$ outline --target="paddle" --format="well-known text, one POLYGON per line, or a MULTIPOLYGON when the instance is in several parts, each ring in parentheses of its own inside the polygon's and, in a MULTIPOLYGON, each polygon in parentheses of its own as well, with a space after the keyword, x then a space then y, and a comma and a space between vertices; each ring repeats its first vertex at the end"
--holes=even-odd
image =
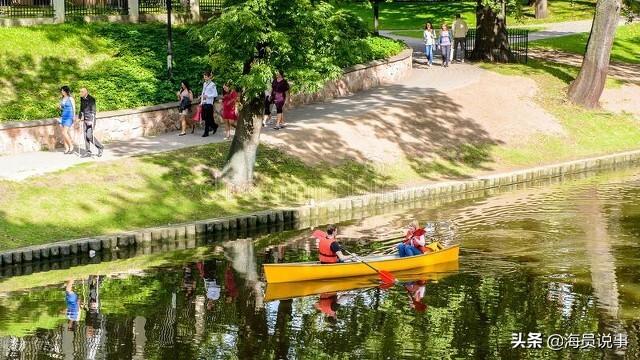
MULTIPOLYGON (((343 248, 343 251, 354 258, 358 261, 364 264, 379 274, 380 278, 384 283, 389 284, 394 284, 398 283, 398 281, 393 274, 389 272, 384 270, 380 270, 374 267, 355 254, 350 252, 343 248)), ((313 236, 319 239, 326 237, 326 233, 320 230, 316 230, 313 232, 313 236)))

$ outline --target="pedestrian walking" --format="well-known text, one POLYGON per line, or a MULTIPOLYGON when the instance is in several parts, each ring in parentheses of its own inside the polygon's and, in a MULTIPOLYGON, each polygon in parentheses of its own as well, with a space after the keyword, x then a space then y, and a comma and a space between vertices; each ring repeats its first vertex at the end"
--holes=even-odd
POLYGON ((270 119, 272 115, 272 108, 273 102, 272 104, 271 94, 272 90, 271 88, 271 84, 267 83, 267 86, 264 93, 264 112, 263 117, 262 126, 265 127, 270 124, 270 119))
POLYGON ((442 24, 440 33, 437 42, 441 50, 442 58, 442 66, 447 67, 449 66, 451 46, 452 41, 451 40, 451 35, 446 24, 442 24))
POLYGON ((273 129, 278 130, 286 126, 284 114, 283 110, 290 87, 287 81, 284 77, 284 73, 280 70, 276 71, 276 76, 272 83, 272 87, 271 98, 276 107, 277 115, 276 125, 273 129))
MULTIPOLYGON (((193 93, 189 84, 186 80, 183 80, 180 85, 180 89, 177 93, 178 100, 180 101, 179 106, 179 112, 181 127, 181 131, 178 136, 186 136, 187 118, 191 110, 191 106, 193 101, 193 93)), ((195 130, 195 124, 192 124, 192 135, 195 130)))
POLYGON ((466 22, 462 19, 460 14, 457 14, 453 26, 454 49, 453 56, 455 61, 462 62, 464 63, 466 52, 466 37, 468 30, 468 26, 466 22))
POLYGON ((59 122, 63 139, 64 148, 65 148, 64 154, 72 154, 74 151, 74 146, 69 131, 74 122, 75 106, 75 102, 71 94, 71 90, 67 85, 60 87, 61 99, 59 103, 59 108, 61 112, 61 116, 59 122))
POLYGON ((230 84, 226 83, 223 87, 222 116, 224 122, 225 128, 225 140, 229 140, 231 137, 231 127, 236 127, 236 122, 238 118, 237 106, 238 94, 231 86, 230 84))
POLYGON ((97 119, 96 116, 97 112, 96 101, 94 97, 90 95, 86 88, 82 88, 80 91, 81 99, 81 103, 80 110, 78 114, 78 119, 82 121, 84 126, 85 149, 86 151, 83 157, 92 157, 91 144, 93 144, 98 150, 97 156, 102 157, 104 147, 99 140, 95 138, 96 123, 97 119))
POLYGON ((433 63, 433 49, 435 45, 435 33, 431 23, 427 22, 424 29, 423 36, 425 47, 425 55, 427 59, 427 65, 430 67, 433 63))
POLYGON ((202 118, 204 121, 204 126, 205 128, 202 137, 208 137, 210 129, 215 134, 218 128, 218 124, 215 123, 214 116, 214 103, 218 95, 216 85, 213 81, 212 73, 209 70, 204 72, 203 77, 204 80, 201 98, 202 112, 202 118))

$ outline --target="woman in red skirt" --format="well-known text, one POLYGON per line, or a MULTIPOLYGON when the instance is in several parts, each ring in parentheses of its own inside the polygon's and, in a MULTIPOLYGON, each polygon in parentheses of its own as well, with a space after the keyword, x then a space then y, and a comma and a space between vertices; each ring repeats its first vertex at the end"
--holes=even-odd
POLYGON ((225 140, 229 140, 231 137, 231 127, 236 127, 236 122, 238 118, 237 106, 238 94, 228 83, 223 86, 222 115, 225 126, 225 140))

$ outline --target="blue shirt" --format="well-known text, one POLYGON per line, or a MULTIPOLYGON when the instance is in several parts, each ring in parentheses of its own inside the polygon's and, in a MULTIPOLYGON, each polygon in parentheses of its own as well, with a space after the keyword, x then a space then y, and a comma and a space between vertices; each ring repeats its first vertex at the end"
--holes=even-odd
POLYGON ((65 297, 67 308, 67 318, 70 320, 75 320, 75 321, 79 320, 80 315, 79 306, 78 295, 74 292, 65 292, 65 297))

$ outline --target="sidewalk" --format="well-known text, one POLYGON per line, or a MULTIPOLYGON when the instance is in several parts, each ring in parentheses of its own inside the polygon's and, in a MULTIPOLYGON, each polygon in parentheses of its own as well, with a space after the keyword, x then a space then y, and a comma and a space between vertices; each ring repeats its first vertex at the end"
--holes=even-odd
MULTIPOLYGON (((295 108, 286 112, 286 120, 289 125, 286 129, 275 131, 271 127, 263 128, 261 141, 277 145, 290 138, 291 134, 313 133, 318 125, 333 123, 347 117, 353 118, 378 109, 382 110, 416 102, 420 98, 437 92, 442 93, 476 83, 485 71, 474 65, 463 64, 447 69, 436 66, 428 70, 414 68, 406 78, 398 82, 361 92, 348 97, 334 99, 324 103, 311 104, 295 108)), ((223 141, 223 127, 221 126, 216 134, 207 138, 201 138, 202 130, 181 137, 174 132, 151 137, 139 138, 129 141, 118 141, 107 144, 102 158, 81 158, 80 154, 64 155, 62 150, 51 152, 47 151, 0 156, 0 179, 18 181, 31 177, 61 170, 80 164, 95 161, 107 161, 139 155, 169 151, 194 146, 223 141)), ((80 145, 83 153, 85 144, 80 145)))

